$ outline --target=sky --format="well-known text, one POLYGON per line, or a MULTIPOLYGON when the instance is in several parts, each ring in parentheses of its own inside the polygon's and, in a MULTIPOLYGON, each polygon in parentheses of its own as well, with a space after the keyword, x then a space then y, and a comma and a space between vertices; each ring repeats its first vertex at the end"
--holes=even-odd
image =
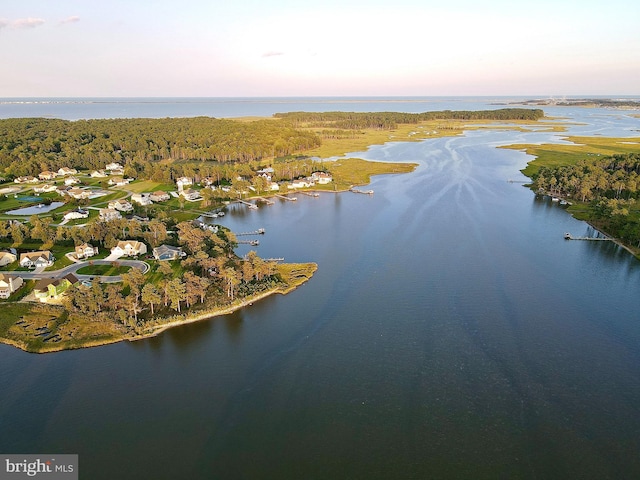
POLYGON ((2 0, 0 7, 0 97, 161 96, 199 97, 338 96, 526 95, 535 96, 592 95, 640 95, 640 1, 563 0, 511 1, 349 0, 2 0))

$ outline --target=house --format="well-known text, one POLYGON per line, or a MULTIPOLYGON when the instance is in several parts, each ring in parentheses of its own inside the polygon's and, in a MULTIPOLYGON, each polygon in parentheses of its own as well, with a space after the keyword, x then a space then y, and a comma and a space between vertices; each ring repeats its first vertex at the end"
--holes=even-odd
POLYGON ((311 183, 304 179, 297 179, 299 180, 294 180, 294 181, 287 185, 289 189, 293 189, 309 187, 311 186, 311 183))
POLYGON ((88 210, 84 210, 79 208, 75 210, 68 212, 64 214, 63 218, 68 221, 70 220, 88 218, 89 214, 88 210))
POLYGON ((193 185, 193 181, 191 178, 187 177, 179 177, 176 181, 177 186, 178 190, 182 190, 184 186, 188 186, 193 185))
POLYGON ((23 285, 23 280, 21 277, 14 275, 8 275, 0 273, 0 298, 5 299, 9 298, 9 296, 23 285))
POLYGON ((66 192, 68 196, 69 196, 76 199, 86 199, 90 197, 90 193, 88 190, 84 190, 79 188, 72 188, 66 192))
POLYGON ((75 247, 75 255, 77 259, 88 258, 98 254, 98 247, 91 246, 88 242, 83 244, 75 247))
POLYGON ((66 167, 62 167, 57 171, 57 175, 60 176, 74 175, 78 173, 77 169, 66 167))
POLYGON ((55 259, 50 251, 35 251, 37 252, 23 253, 20 256, 20 266, 26 268, 48 267, 54 263, 55 259))
POLYGON ((36 193, 43 193, 56 191, 57 187, 55 185, 51 184, 44 184, 40 185, 37 185, 33 187, 33 192, 36 193))
POLYGON ((202 198, 199 192, 190 188, 189 189, 180 191, 180 195, 183 196, 186 200, 190 201, 194 201, 201 200, 202 198))
POLYGON ((311 180, 321 185, 327 184, 332 182, 332 176, 324 172, 314 172, 311 176, 311 180))
POLYGON ((149 199, 153 202, 161 202, 169 200, 170 198, 169 194, 163 191, 155 191, 150 194, 149 199))
POLYGON ((66 276, 56 279, 42 279, 37 282, 34 288, 34 295, 42 302, 46 302, 48 298, 57 298, 66 291, 73 285, 78 282, 78 278, 73 274, 67 274, 66 276))
POLYGON ((64 183, 66 185, 72 185, 80 183, 80 181, 77 177, 71 176, 65 178, 64 183))
POLYGON ((95 170, 91 172, 90 175, 93 178, 104 178, 108 176, 108 174, 103 170, 95 170))
POLYGON ((112 186, 123 186, 128 184, 133 180, 129 178, 124 178, 120 176, 116 176, 109 179, 108 184, 112 186))
POLYGON ((57 173, 50 171, 43 171, 38 175, 39 179, 44 181, 47 180, 51 180, 57 177, 57 173))
POLYGON ((16 261, 18 256, 10 252, 0 251, 0 267, 8 265, 16 261))
POLYGON ((121 164, 114 162, 110 163, 105 166, 105 169, 110 171, 117 170, 123 170, 123 166, 121 164))
POLYGON ((143 206, 151 205, 152 203, 150 196, 150 193, 134 193, 131 197, 131 201, 139 204, 143 206))
POLYGON ((270 182, 267 186, 268 189, 272 191, 278 191, 280 188, 279 184, 276 182, 270 182))
POLYGON ((36 183, 40 180, 32 176, 21 176, 14 179, 14 183, 22 184, 23 183, 36 183))
POLYGON ((133 207, 128 201, 124 200, 117 200, 109 202, 108 207, 108 208, 117 210, 123 212, 128 212, 133 211, 133 207))
POLYGON ((101 208, 103 209, 99 209, 99 216, 100 220, 106 222, 114 220, 122 219, 122 215, 117 210, 110 208, 101 208))
POLYGON ((142 242, 137 241, 133 240, 125 240, 123 241, 119 241, 117 245, 111 249, 111 254, 117 254, 123 256, 135 256, 147 253, 147 246, 142 242))
POLYGON ((73 187, 69 186, 60 186, 56 188, 56 192, 60 195, 63 196, 67 195, 69 191, 73 189, 73 187))
POLYGON ((161 246, 154 248, 152 252, 155 259, 160 261, 163 260, 175 260, 187 255, 182 249, 183 248, 166 245, 161 245, 161 246))

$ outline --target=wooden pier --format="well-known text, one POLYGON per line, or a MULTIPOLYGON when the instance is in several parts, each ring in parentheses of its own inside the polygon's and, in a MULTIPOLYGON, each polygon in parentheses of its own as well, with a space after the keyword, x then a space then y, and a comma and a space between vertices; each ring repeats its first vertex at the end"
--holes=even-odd
POLYGON ((374 194, 374 191, 372 190, 363 190, 352 188, 349 190, 354 193, 366 194, 370 195, 374 194))
POLYGON ((275 204, 276 203, 271 200, 263 197, 259 197, 255 199, 256 201, 263 202, 270 206, 275 204))
POLYGON ((300 193, 304 195, 305 195, 316 198, 320 196, 318 193, 314 192, 298 192, 300 193))
POLYGON ((295 201, 298 199, 295 197, 290 197, 282 195, 276 194, 275 196, 282 199, 289 201, 295 201))
POLYGON ((246 244, 250 245, 255 246, 259 245, 259 240, 238 240, 237 243, 240 244, 246 244))
POLYGON ((611 239, 607 237, 576 237, 572 236, 569 232, 564 234, 564 239, 567 240, 573 240, 594 241, 611 241, 611 239))
POLYGON ((236 236, 243 236, 260 235, 265 234, 265 229, 263 228, 258 229, 258 230, 250 232, 237 233, 236 236))
POLYGON ((247 206, 251 209, 255 209, 259 208, 254 204, 249 202, 247 202, 243 200, 238 200, 238 202, 247 206))

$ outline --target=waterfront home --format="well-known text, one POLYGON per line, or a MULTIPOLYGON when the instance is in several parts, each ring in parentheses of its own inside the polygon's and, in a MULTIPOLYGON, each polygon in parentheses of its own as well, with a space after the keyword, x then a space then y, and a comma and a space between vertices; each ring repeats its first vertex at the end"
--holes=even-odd
POLYGON ((95 247, 88 243, 83 244, 75 247, 75 255, 77 259, 81 259, 91 257, 98 254, 98 247, 95 247))
POLYGON ((57 175, 60 176, 74 175, 78 173, 76 169, 68 167, 62 167, 57 171, 57 175))
POLYGON ((38 175, 39 179, 44 181, 49 180, 56 178, 57 174, 56 172, 48 171, 43 171, 38 175))
POLYGON ((108 176, 108 174, 103 170, 95 170, 91 172, 90 175, 93 178, 104 178, 108 176))
POLYGON ((68 196, 69 196, 76 199, 88 199, 90 196, 90 191, 81 189, 79 188, 72 188, 66 192, 68 196))
POLYGON ((68 221, 70 220, 88 218, 89 214, 88 210, 84 210, 79 208, 75 210, 68 212, 64 214, 63 218, 68 221))
POLYGON ((131 197, 131 201, 139 204, 143 206, 147 206, 152 204, 151 198, 150 197, 150 193, 134 193, 131 197))
POLYGON ((16 261, 17 259, 17 255, 13 253, 4 251, 0 251, 0 267, 2 267, 10 264, 16 261))
POLYGON ((332 182, 332 176, 324 172, 314 172, 311 176, 312 181, 321 185, 327 184, 332 182))
POLYGON ((116 210, 112 208, 102 208, 100 209, 99 210, 99 216, 100 220, 106 222, 114 220, 122 219, 122 215, 116 210))
POLYGON ((169 200, 170 198, 169 194, 163 191, 155 191, 150 194, 149 199, 153 202, 161 202, 169 200))
POLYGON ((123 170, 123 166, 121 164, 114 162, 110 163, 105 166, 105 169, 110 171, 117 170, 123 170))
POLYGON ((30 268, 45 267, 50 266, 54 263, 55 259, 51 252, 47 250, 48 251, 39 251, 27 253, 22 253, 20 256, 20 266, 26 268, 30 268))
POLYGON ((23 280, 21 277, 14 275, 9 275, 0 273, 0 299, 7 299, 14 292, 20 288, 23 284, 23 280))
POLYGON ((190 188, 188 188, 188 189, 180 191, 180 195, 189 201, 194 201, 201 200, 202 198, 199 192, 190 188))
POLYGON ((52 192, 57 190, 56 186, 52 184, 43 184, 41 185, 37 185, 33 187, 33 192, 36 193, 43 193, 52 192))
POLYGON ((267 189, 273 191, 278 191, 280 188, 279 184, 276 182, 269 182, 267 185, 267 189))
POLYGON ((133 207, 128 201, 124 200, 117 200, 109 202, 108 207, 109 208, 117 210, 121 212, 128 212, 133 211, 133 207))
POLYGON ((31 176, 20 176, 14 179, 14 183, 22 184, 25 183, 35 183, 39 182, 39 179, 35 177, 31 176))
POLYGON ((67 291, 69 287, 79 282, 78 279, 75 275, 70 273, 61 278, 55 279, 42 279, 37 282, 34 288, 35 297, 39 299, 41 302, 45 302, 50 298, 57 298, 67 291))
POLYGON ((137 241, 133 240, 125 240, 123 241, 119 241, 117 245, 111 249, 111 254, 116 254, 122 256, 136 256, 147 253, 147 246, 142 242, 137 241))
POLYGON ((161 245, 161 246, 154 248, 152 252, 155 259, 160 261, 165 260, 175 260, 180 258, 186 256, 186 254, 181 247, 176 247, 168 245, 161 245))
POLYGON ((309 187, 313 185, 305 179, 299 179, 293 181, 289 184, 286 186, 290 189, 293 189, 309 187))

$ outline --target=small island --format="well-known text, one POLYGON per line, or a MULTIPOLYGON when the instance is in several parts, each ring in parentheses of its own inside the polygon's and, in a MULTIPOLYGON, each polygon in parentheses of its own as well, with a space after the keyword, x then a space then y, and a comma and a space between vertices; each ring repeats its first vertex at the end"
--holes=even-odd
POLYGON ((311 194, 339 194, 369 183, 371 175, 411 172, 415 164, 372 162, 340 155, 390 141, 415 141, 447 135, 458 135, 475 122, 508 121, 512 126, 540 120, 543 111, 530 109, 505 109, 482 112, 430 112, 423 114, 330 112, 325 114, 299 112, 276 115, 270 119, 225 120, 205 117, 176 119, 134 119, 71 121, 48 119, 12 119, 0 121, 0 304, 4 313, 0 319, 0 341, 28 351, 42 353, 147 338, 172 327, 228 313, 276 293, 286 294, 309 280, 318 267, 315 263, 289 264, 280 259, 262 259, 252 250, 243 258, 234 253, 239 243, 258 242, 239 235, 247 233, 260 236, 263 232, 232 232, 216 222, 230 203, 240 203, 252 209, 276 196, 291 200, 296 192, 311 194))

